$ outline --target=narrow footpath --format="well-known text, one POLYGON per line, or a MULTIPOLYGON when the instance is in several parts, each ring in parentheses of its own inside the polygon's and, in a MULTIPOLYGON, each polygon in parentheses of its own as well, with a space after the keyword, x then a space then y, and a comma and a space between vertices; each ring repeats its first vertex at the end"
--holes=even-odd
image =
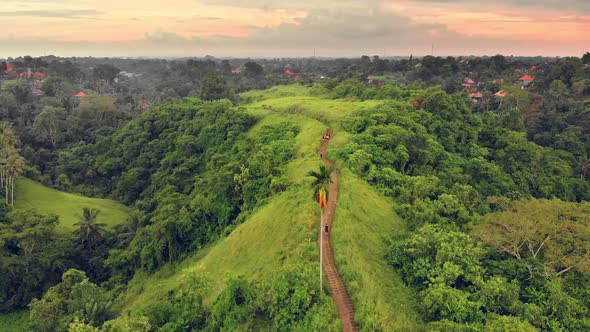
MULTIPOLYGON (((342 330, 346 332, 351 331, 360 331, 354 320, 354 309, 345 285, 338 272, 334 259, 330 238, 336 207, 338 201, 339 181, 339 173, 335 170, 332 174, 332 182, 329 187, 328 204, 324 212, 322 232, 324 236, 323 243, 323 269, 328 280, 334 302, 335 302, 340 319, 342 323, 342 330), (329 232, 326 234, 324 230, 325 224, 328 224, 329 232)), ((328 167, 332 166, 332 162, 326 158, 326 152, 330 139, 324 140, 318 152, 322 160, 328 167)), ((332 138, 332 129, 329 129, 329 134, 332 138)), ((320 239, 318 235, 318 249, 320 245, 320 239)))

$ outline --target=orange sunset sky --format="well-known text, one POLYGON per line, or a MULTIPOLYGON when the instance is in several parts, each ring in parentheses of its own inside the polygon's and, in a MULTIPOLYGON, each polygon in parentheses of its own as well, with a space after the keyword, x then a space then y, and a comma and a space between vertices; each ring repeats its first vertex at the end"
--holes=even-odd
POLYGON ((311 56, 315 47, 318 56, 401 55, 429 55, 434 45, 434 55, 491 55, 499 53, 510 55, 574 55, 579 56, 590 49, 590 0, 380 0, 357 1, 351 0, 296 1, 278 0, 169 0, 1 0, 0 15, 0 57, 24 55, 95 56, 141 56, 164 57, 213 55, 218 56, 311 56))

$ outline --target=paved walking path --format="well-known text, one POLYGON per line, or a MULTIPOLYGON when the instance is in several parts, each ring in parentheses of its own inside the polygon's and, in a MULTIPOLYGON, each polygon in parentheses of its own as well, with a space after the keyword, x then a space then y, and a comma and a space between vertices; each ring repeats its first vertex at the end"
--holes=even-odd
MULTIPOLYGON (((342 325, 342 330, 347 332, 350 331, 360 331, 354 320, 354 309, 345 285, 338 272, 334 259, 330 238, 338 198, 339 182, 339 173, 335 170, 332 175, 332 182, 329 187, 328 205, 324 212, 322 231, 324 236, 323 243, 323 268, 329 283, 331 291, 342 325), (329 225, 329 232, 325 234, 325 224, 329 225)), ((332 166, 332 162, 326 158, 326 154, 327 148, 330 140, 324 140, 318 153, 323 161, 328 167, 332 166)), ((320 239, 318 235, 318 248, 320 245, 320 239)), ((330 136, 332 136, 332 129, 329 129, 330 136)))

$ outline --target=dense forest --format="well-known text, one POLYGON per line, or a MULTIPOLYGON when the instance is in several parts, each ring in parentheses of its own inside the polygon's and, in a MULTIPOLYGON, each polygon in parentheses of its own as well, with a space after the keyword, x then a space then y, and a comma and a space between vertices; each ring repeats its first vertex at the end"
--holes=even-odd
MULTIPOLYGON (((309 146, 302 144, 308 128, 302 116, 324 129, 332 126, 343 139, 328 152, 340 171, 345 170, 383 196, 408 229, 402 234, 387 236, 386 248, 377 259, 399 276, 413 298, 411 306, 422 329, 436 331, 590 331, 590 52, 579 58, 454 57, 329 59, 222 60, 218 59, 155 60, 29 57, 1 61, 0 100, 0 194, 0 313, 26 311, 26 330, 65 331, 308 330, 339 330, 339 324, 328 291, 317 286, 318 254, 311 225, 305 236, 309 238, 301 251, 293 249, 298 262, 287 260, 271 277, 255 279, 247 275, 230 276, 219 290, 207 274, 196 271, 179 287, 157 302, 127 310, 126 303, 133 281, 158 275, 208 251, 236 231, 238 227, 282 195, 302 194, 312 201, 309 179, 298 181, 295 159, 315 157, 320 138, 309 146), (59 230, 60 215, 18 207, 18 176, 67 192, 118 200, 134 210, 112 228, 103 223, 101 211, 92 206, 82 209, 74 231, 59 230), (367 105, 353 111, 328 114, 301 104, 289 89, 295 85, 304 100, 314 100, 320 109, 332 101, 367 105), (264 104, 276 97, 285 108, 264 104), (248 94, 244 91, 280 87, 248 94)), ((378 318, 364 317, 364 312, 357 315, 362 330, 389 330, 378 318)))

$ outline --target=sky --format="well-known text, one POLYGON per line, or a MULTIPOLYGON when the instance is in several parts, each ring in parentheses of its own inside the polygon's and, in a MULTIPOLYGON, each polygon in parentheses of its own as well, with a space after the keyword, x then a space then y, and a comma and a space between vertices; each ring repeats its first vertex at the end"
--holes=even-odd
POLYGON ((99 0, 0 0, 0 57, 27 55, 157 57, 181 57, 210 55, 220 57, 306 57, 314 55, 326 57, 372 55, 386 56, 455 55, 512 55, 579 56, 590 50, 590 0, 298 0, 99 0))

